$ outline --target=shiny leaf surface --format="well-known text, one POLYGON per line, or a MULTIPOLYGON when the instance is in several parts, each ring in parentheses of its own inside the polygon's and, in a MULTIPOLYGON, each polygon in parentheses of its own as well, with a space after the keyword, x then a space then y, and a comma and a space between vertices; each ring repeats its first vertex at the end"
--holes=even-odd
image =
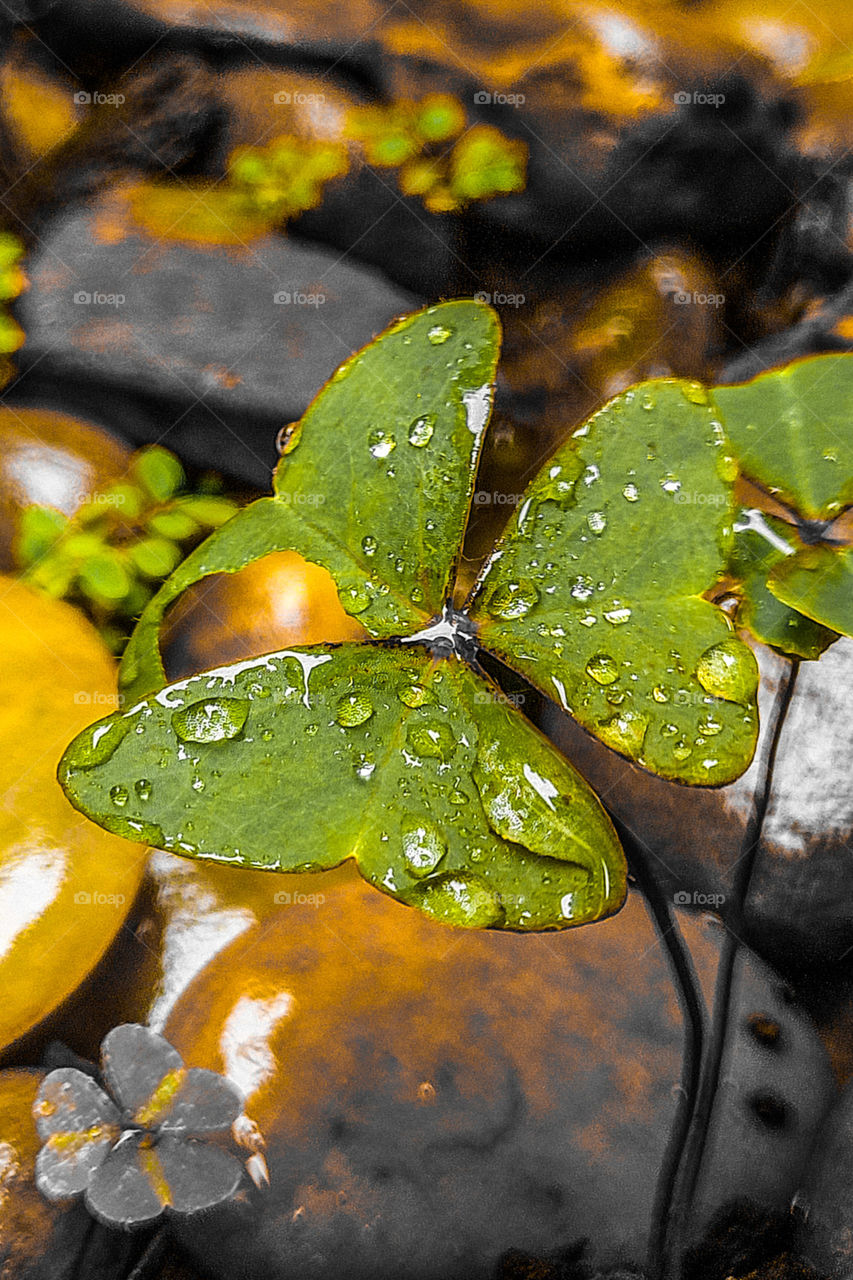
POLYGON ((498 318, 486 305, 462 300, 427 309, 404 319, 340 367, 285 438, 275 481, 276 497, 256 501, 221 528, 181 564, 144 611, 127 648, 119 679, 127 699, 135 700, 166 683, 157 640, 166 609, 188 587, 208 574, 235 571, 273 551, 292 550, 331 572, 342 603, 374 637, 389 637, 416 631, 443 607, 467 517, 482 435, 488 422, 499 340, 498 318))
POLYGON ((846 548, 835 550, 827 546, 815 546, 805 548, 776 567, 768 580, 768 588, 778 600, 812 619, 830 625, 835 631, 853 636, 853 548, 846 548))
POLYGON ((739 581, 740 605, 737 618, 757 639, 785 653, 808 660, 817 658, 838 637, 837 633, 783 603, 769 588, 768 575, 795 553, 798 544, 791 526, 755 510, 740 511, 735 527, 735 537, 729 563, 731 571, 739 581))
POLYGON ((441 920, 459 925, 528 929, 565 927, 606 916, 620 907, 625 891, 625 864, 619 843, 603 808, 578 774, 493 686, 457 658, 434 658, 425 645, 352 645, 276 653, 178 682, 86 731, 68 748, 59 769, 62 782, 75 804, 107 829, 186 855, 198 855, 270 870, 315 870, 355 857, 363 875, 379 888, 441 920))
POLYGON ((853 356, 847 354, 816 356, 761 375, 746 384, 714 388, 713 395, 742 470, 810 520, 829 520, 853 500, 853 433, 849 427, 853 416, 853 356))
POLYGON ((697 384, 660 379, 619 396, 596 414, 551 458, 534 481, 477 588, 472 614, 480 623, 480 641, 553 698, 608 746, 662 776, 683 782, 718 785, 738 777, 751 759, 757 735, 757 666, 750 650, 736 638, 724 613, 702 597, 721 575, 731 539, 733 465, 725 436, 707 394, 697 384))

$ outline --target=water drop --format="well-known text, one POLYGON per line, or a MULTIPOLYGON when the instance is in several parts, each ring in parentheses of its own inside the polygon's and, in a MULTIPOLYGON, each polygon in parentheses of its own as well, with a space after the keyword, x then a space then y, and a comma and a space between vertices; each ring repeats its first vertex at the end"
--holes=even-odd
POLYGON ((152 792, 152 785, 150 781, 144 777, 135 782, 134 789, 139 799, 146 802, 150 797, 152 792))
POLYGON ((282 427, 277 434, 275 443, 277 451, 281 456, 286 456, 295 450, 300 442, 302 431, 302 423, 298 421, 282 427))
POLYGON ((603 653, 597 653, 590 658, 585 668, 588 675, 600 685, 610 685, 619 678, 618 664, 610 655, 603 653))
POLYGON ((235 738, 243 729, 249 713, 249 703, 241 699, 222 697, 201 700, 180 708, 172 714, 172 726, 177 736, 186 742, 211 743, 235 738))
POLYGON ((661 703, 667 703, 669 700, 669 693, 662 685, 656 685, 653 690, 653 697, 656 702, 661 703))
POLYGON ((347 728, 357 727, 371 718, 375 709, 371 701, 365 694, 353 692, 341 699, 337 706, 335 718, 340 725, 347 728))
POLYGON ((706 390, 701 384, 693 382, 687 382, 682 385, 681 389, 684 396, 691 404, 707 406, 710 403, 708 394, 706 390))
POLYGON ((371 535, 365 535, 362 540, 362 550, 366 556, 371 557, 375 554, 378 546, 377 539, 371 535))
POLYGON ((193 790, 197 792, 202 792, 205 788, 205 782, 201 777, 195 776, 192 781, 191 785, 193 790))
POLYGON ((642 404, 642 408, 646 411, 652 411, 655 407, 655 402, 653 397, 647 394, 643 397, 642 404))
POLYGON ((711 647, 702 654, 696 667, 696 678, 708 694, 733 702, 746 703, 752 700, 758 686, 759 674, 756 660, 750 649, 733 637, 711 647))
POLYGON ((677 493, 681 488, 681 482, 669 472, 665 477, 661 479, 660 483, 663 490, 668 493, 677 493))
POLYGON ((365 755, 361 755, 355 770, 357 776, 361 779, 366 781, 370 779, 375 771, 376 767, 375 761, 372 756, 365 755))
POLYGON ((373 458, 382 459, 388 457, 396 447, 396 440, 393 434, 378 428, 371 432, 368 438, 369 450, 373 458))
POLYGON ((722 732, 723 726, 721 722, 710 713, 702 719, 697 726, 700 733, 706 736, 714 736, 722 732))
POLYGON ((686 760, 692 753, 692 746, 686 740, 682 738, 672 747, 672 753, 675 759, 681 761, 686 760))
POLYGON ((407 733, 408 743, 414 755, 424 758, 433 758, 445 761, 451 757, 456 747, 456 740, 450 728, 443 722, 431 719, 425 719, 410 724, 407 733))
POLYGON ((575 580, 570 590, 570 594, 574 600, 585 601, 593 594, 594 588, 593 580, 587 576, 583 575, 579 575, 575 580))
POLYGON ((488 609, 491 615, 506 620, 510 620, 523 617, 528 614, 539 599, 539 592, 535 584, 525 579, 519 579, 499 586, 489 600, 488 609))
POLYGON ((71 769, 88 769, 104 763, 110 759, 131 728, 131 720, 122 717, 103 723, 92 725, 76 738, 69 748, 64 759, 65 765, 71 769))
POLYGON ((433 436, 435 428, 435 415, 425 415, 415 419, 410 426, 408 436, 408 441, 413 447, 422 448, 429 444, 433 436))
POLYGON ((121 785, 114 785, 109 792, 110 798, 115 806, 122 807, 127 803, 129 796, 127 788, 121 785))
POLYGON ((667 723, 662 726, 661 731, 662 736, 667 737, 671 737, 678 733, 678 726, 672 723, 667 723))
POLYGON ((596 464, 593 463, 586 466, 583 476, 583 483, 587 488, 600 478, 600 470, 596 464))
POLYGON ((831 448, 827 448, 822 451, 822 458, 827 461, 834 463, 838 463, 838 455, 837 450, 831 448))
POLYGON ((452 335, 452 329, 444 325, 436 324, 428 330, 427 335, 429 342, 433 345, 443 345, 452 335))
POLYGON ((341 584, 338 588, 338 595, 344 610, 351 615, 357 615, 363 613, 369 606, 371 602, 371 596, 363 582, 353 582, 346 584, 341 584))
POLYGON ((649 717, 640 712, 625 710, 614 715, 607 720, 599 723, 597 734, 606 745, 618 751, 635 758, 641 754, 649 717))
POLYGON ((483 928, 498 923, 503 918, 503 910, 497 895, 481 880, 473 876, 447 875, 426 883, 409 899, 427 914, 445 923, 474 928, 483 928))
POLYGON ((591 614, 587 614, 579 619, 580 624, 587 628, 593 626, 597 621, 596 615, 591 614))
POLYGON ((632 483, 627 483, 622 490, 624 498, 631 502, 636 502, 639 497, 638 487, 632 483))
POLYGON ((425 686, 416 682, 402 686, 398 691, 398 698, 406 707, 417 708, 434 701, 434 697, 425 686))
POLYGON ((613 625, 622 625, 630 620, 632 613, 631 609, 626 607, 618 607, 609 611, 605 611, 603 615, 606 621, 613 625))
POLYGON ((732 455, 726 454, 721 454, 717 460, 717 471, 721 479, 728 484, 732 483, 736 480, 739 473, 738 465, 736 460, 732 455))
POLYGON ((418 878, 426 876, 433 872, 447 852, 447 846, 440 832, 430 823, 423 821, 404 830, 402 838, 403 852, 409 874, 418 878))
POLYGON ((602 534, 606 527, 607 522, 606 517, 602 511, 592 511, 587 517, 587 524, 589 528, 594 534, 598 535, 602 534))

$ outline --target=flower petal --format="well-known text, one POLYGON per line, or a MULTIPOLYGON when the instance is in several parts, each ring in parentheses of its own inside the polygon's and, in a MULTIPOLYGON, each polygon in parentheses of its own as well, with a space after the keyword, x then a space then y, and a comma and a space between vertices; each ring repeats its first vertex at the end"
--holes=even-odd
POLYGON ((195 1134, 229 1129, 242 1110, 243 1098, 236 1085, 218 1073, 202 1068, 191 1068, 186 1073, 177 1091, 153 1121, 164 1132, 195 1134))
POLYGON ((50 1200, 64 1199, 78 1194, 86 1189, 93 1174, 103 1162, 120 1134, 118 1127, 107 1130, 92 1130, 78 1134, 68 1132, 52 1134, 37 1156, 35 1170, 35 1181, 40 1192, 50 1200))
POLYGON ((143 1125, 148 1124, 147 1114, 153 1103, 155 1112, 174 1094, 184 1077, 183 1061, 175 1049, 162 1037, 147 1027, 137 1024, 123 1024, 110 1031, 102 1043, 101 1051, 103 1075, 108 1087, 121 1106, 133 1114, 136 1122, 143 1125))
POLYGON ((162 1171, 164 1183, 168 1186, 171 1206, 177 1212, 188 1214, 222 1203, 232 1196, 242 1181, 244 1167, 236 1158, 214 1143, 185 1139, 172 1134, 164 1134, 153 1149, 162 1171))
POLYGON ((87 1207, 95 1217, 109 1226, 128 1228, 150 1223, 160 1216, 168 1200, 159 1171, 159 1163, 152 1160, 153 1147, 148 1146, 149 1137, 138 1131, 127 1131, 93 1175, 86 1190, 85 1199, 87 1207))
POLYGON ((74 1068, 66 1067, 51 1071, 42 1082, 33 1105, 33 1114, 39 1136, 44 1140, 55 1134, 78 1134, 99 1126, 117 1126, 120 1121, 119 1113, 111 1100, 91 1077, 74 1068))

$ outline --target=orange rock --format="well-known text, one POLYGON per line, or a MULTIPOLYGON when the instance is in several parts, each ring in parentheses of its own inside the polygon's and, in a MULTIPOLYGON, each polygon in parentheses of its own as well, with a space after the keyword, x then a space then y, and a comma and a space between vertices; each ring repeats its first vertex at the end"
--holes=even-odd
POLYGON ((70 807, 54 775, 62 751, 75 734, 116 707, 114 662, 89 623, 71 606, 43 597, 19 581, 0 577, 0 747, 4 800, 0 815, 0 1025, 0 1047, 10 1044, 59 1005, 93 969, 122 925, 141 882, 148 851, 102 831, 70 807))
POLYGON ((0 407, 0 570, 14 568, 13 547, 21 508, 31 504, 49 505, 70 516, 97 491, 120 479, 126 474, 130 451, 101 428, 61 413, 43 409, 0 407))
POLYGON ((276 552, 232 575, 215 575, 190 588, 171 610, 164 635, 164 653, 169 679, 178 679, 201 670, 291 646, 365 640, 368 634, 357 620, 343 611, 330 573, 293 552, 276 552))

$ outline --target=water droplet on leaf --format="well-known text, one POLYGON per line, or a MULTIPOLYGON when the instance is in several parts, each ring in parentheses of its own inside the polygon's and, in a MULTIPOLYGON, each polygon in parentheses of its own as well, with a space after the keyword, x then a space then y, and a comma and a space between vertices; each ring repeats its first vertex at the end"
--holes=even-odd
POLYGON ((424 447, 429 443, 433 436, 435 428, 435 415, 425 415, 415 419, 409 427, 408 440, 411 445, 418 448, 424 447))
POLYGON ((378 546, 377 539, 371 535, 366 535, 362 540, 362 550, 366 556, 371 557, 375 554, 378 546))
POLYGON ((298 421, 289 424, 281 428, 276 437, 276 448, 280 456, 285 456, 293 452, 299 445, 302 433, 302 423, 298 421))
POLYGON ((418 878, 431 874, 445 855, 447 850, 446 844, 441 834, 433 825, 425 821, 405 830, 402 837, 404 857, 410 874, 418 878))
POLYGON ((607 524, 606 516, 600 511, 593 511, 587 515, 587 524, 589 528, 594 534, 599 535, 603 533, 607 524))
POLYGON ((750 649, 733 637, 707 649, 700 657, 696 670, 696 678, 708 694, 733 702, 746 703, 752 700, 758 686, 759 674, 756 660, 750 649))
POLYGON ((452 335, 452 329, 444 325, 436 324, 429 329, 427 335, 429 342, 433 345, 443 345, 452 335))
POLYGON ((135 782, 134 788, 137 796, 141 801, 146 801, 150 798, 152 791, 152 785, 150 781, 144 777, 135 782))
POLYGON ((387 458, 396 447, 396 440, 393 434, 378 428, 371 432, 368 438, 369 450, 373 457, 378 459, 387 458))
POLYGON ((472 876, 447 875, 424 884, 410 900, 428 915, 445 923, 474 928, 484 928, 499 922, 504 913, 497 895, 482 881, 472 876))
POLYGON ((127 788, 122 785, 116 785, 111 788, 109 793, 111 801, 117 806, 122 807, 127 803, 129 796, 127 788))
POLYGON ((366 722, 374 713, 375 708, 369 698, 364 693, 351 693, 340 700, 337 707, 335 718, 340 725, 347 728, 356 727, 366 722))
POLYGON ((407 738, 410 747, 415 756, 438 759, 445 761, 451 757, 456 747, 456 740, 449 726, 438 720, 426 719, 409 724, 407 738))
POLYGON ((489 612, 494 617, 510 620, 522 617, 529 613, 539 598, 539 591, 533 583, 524 578, 501 585, 493 594, 488 605, 489 612))
POLYGON ((636 502, 639 497, 638 487, 632 483, 627 483, 622 490, 624 498, 631 502, 636 502))
POLYGON ((603 653, 597 653, 590 658, 585 668, 588 675, 600 685, 610 685, 619 678, 618 664, 610 655, 603 653))
POLYGON ((235 738, 243 729, 249 713, 249 704, 246 700, 225 697, 200 700, 175 711, 172 716, 172 726, 177 736, 186 742, 211 743, 235 738))
POLYGON ((406 707, 417 708, 435 700, 429 690, 421 684, 415 682, 403 686, 398 692, 399 699, 406 707))

